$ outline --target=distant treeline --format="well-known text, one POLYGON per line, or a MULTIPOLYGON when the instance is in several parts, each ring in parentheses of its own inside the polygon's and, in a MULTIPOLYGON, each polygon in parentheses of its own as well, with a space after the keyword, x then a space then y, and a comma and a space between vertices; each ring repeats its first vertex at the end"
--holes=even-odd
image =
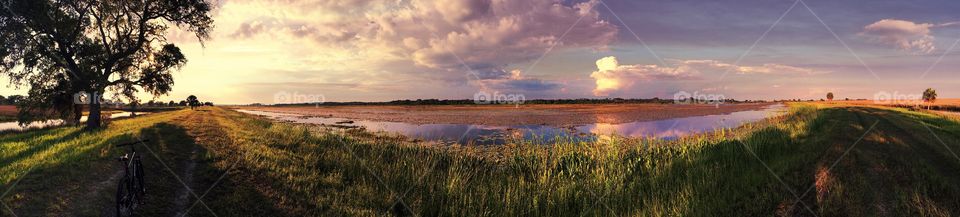
POLYGON ((20 95, 12 95, 5 97, 1 95, 0 96, 0 105, 14 105, 25 98, 24 96, 20 95))
MULTIPOLYGON (((322 105, 329 106, 352 105, 475 105, 479 103, 469 99, 418 99, 416 100, 398 100, 382 102, 334 102, 312 103, 282 104, 277 104, 274 106, 305 106, 322 105)), ((674 104, 676 100, 670 99, 662 99, 658 98, 644 99, 633 99, 615 98, 593 99, 582 98, 580 99, 535 99, 523 101, 522 104, 620 104, 643 103, 674 104)), ((753 101, 749 100, 740 101, 732 99, 725 99, 723 103, 763 102, 763 100, 757 100, 753 101)), ((250 105, 259 106, 264 104, 255 103, 250 105)))
POLYGON ((889 106, 913 109, 918 108, 925 108, 930 110, 945 111, 956 112, 960 112, 960 106, 954 105, 932 105, 924 106, 920 105, 898 104, 894 104, 889 106))

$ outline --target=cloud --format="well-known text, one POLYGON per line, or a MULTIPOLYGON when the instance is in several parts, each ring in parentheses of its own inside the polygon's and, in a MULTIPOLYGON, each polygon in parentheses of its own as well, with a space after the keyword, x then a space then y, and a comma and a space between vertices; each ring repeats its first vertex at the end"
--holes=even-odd
POLYGON ((739 66, 732 70, 736 71, 739 74, 780 74, 803 75, 811 75, 828 73, 828 71, 823 71, 786 65, 778 64, 772 64, 768 63, 761 66, 739 66))
POLYGON ((698 76, 697 71, 682 70, 679 68, 671 68, 654 65, 620 65, 616 57, 611 56, 598 59, 596 63, 598 70, 591 73, 590 77, 595 79, 596 87, 593 91, 594 96, 606 96, 615 91, 622 89, 631 87, 638 80, 673 80, 692 79, 698 76))
POLYGON ((538 92, 554 90, 562 87, 562 83, 533 78, 528 78, 523 76, 521 70, 517 69, 496 78, 490 78, 482 80, 478 80, 477 82, 482 90, 516 93, 521 93, 538 92))
POLYGON ((615 56, 607 56, 596 61, 598 70, 591 73, 590 77, 595 80, 596 86, 592 93, 596 96, 607 96, 611 93, 632 87, 638 81, 664 81, 695 80, 702 79, 702 74, 709 73, 718 75, 730 72, 740 74, 766 74, 789 75, 809 75, 820 74, 829 72, 778 64, 765 64, 757 66, 742 66, 730 64, 715 60, 670 60, 675 66, 643 65, 621 65, 615 56))
MULTIPOLYGON (((432 80, 451 81, 498 79, 505 75, 507 66, 527 62, 537 58, 550 48, 587 48, 602 49, 614 40, 618 31, 615 25, 601 19, 595 7, 599 2, 595 0, 578 3, 566 3, 560 0, 420 0, 385 2, 381 4, 369 4, 354 0, 331 3, 313 3, 309 1, 288 0, 290 8, 278 8, 275 13, 245 17, 231 32, 229 36, 237 39, 275 40, 280 39, 303 39, 303 46, 315 46, 317 50, 338 50, 347 52, 370 62, 385 60, 404 60, 408 64, 404 67, 384 69, 432 80), (574 23, 578 23, 562 39, 561 37, 574 23)), ((266 0, 241 1, 229 3, 235 4, 235 8, 255 7, 259 5, 275 5, 266 0)))
POLYGON ((935 37, 931 35, 931 29, 933 28, 957 25, 959 22, 952 22, 940 24, 922 23, 916 23, 911 21, 894 19, 884 19, 866 26, 863 31, 858 34, 873 42, 894 46, 898 49, 921 54, 927 54, 933 52, 936 48, 934 43, 935 37))

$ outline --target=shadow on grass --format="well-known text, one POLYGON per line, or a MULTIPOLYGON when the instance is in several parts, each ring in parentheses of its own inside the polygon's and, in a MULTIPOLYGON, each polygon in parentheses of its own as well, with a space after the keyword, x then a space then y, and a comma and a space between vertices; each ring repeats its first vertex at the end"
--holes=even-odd
MULTIPOLYGON (((209 158, 210 154, 207 148, 208 144, 195 144, 196 138, 187 133, 190 130, 175 124, 161 123, 140 131, 144 139, 150 139, 150 150, 138 146, 138 152, 143 154, 145 167, 148 192, 147 203, 139 213, 145 216, 167 216, 182 215, 189 210, 188 216, 214 216, 224 213, 234 213, 234 210, 243 210, 250 207, 239 207, 236 202, 255 203, 260 203, 267 200, 260 194, 255 192, 252 188, 238 188, 233 178, 226 174, 228 168, 209 158), (230 201, 225 198, 217 198, 224 192, 247 195, 239 201, 230 201), (202 203, 196 200, 202 196, 202 203)), ((267 215, 271 214, 270 209, 256 209, 267 215)), ((240 213, 247 215, 258 215, 253 212, 240 213)))
POLYGON ((110 152, 114 149, 108 144, 116 144, 120 141, 130 141, 130 134, 118 134, 103 138, 104 130, 85 131, 75 128, 58 128, 54 129, 35 131, 27 134, 41 139, 32 141, 17 136, 2 138, 2 144, 15 144, 19 142, 28 142, 29 147, 8 158, 3 159, 4 171, 17 174, 18 185, 3 199, 20 213, 45 213, 53 215, 67 213, 74 215, 99 215, 101 211, 97 203, 105 199, 103 191, 110 188, 104 186, 110 183, 105 183, 117 170, 115 158, 118 153, 110 152), (9 168, 17 165, 19 168, 9 168))

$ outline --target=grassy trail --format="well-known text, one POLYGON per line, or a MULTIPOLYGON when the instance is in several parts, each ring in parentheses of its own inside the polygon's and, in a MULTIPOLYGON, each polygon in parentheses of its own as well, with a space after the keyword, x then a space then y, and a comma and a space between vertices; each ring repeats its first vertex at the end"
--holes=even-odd
POLYGON ((0 199, 18 216, 101 216, 110 211, 115 182, 112 178, 120 168, 113 159, 124 151, 109 146, 139 137, 153 140, 137 149, 145 155, 150 203, 140 212, 147 216, 169 216, 189 211, 189 216, 298 216, 377 216, 381 215, 468 216, 667 216, 768 215, 793 216, 950 216, 960 214, 960 158, 952 153, 960 150, 960 124, 954 119, 901 109, 797 104, 784 116, 730 130, 670 142, 613 138, 594 143, 565 143, 550 147, 521 143, 491 149, 426 147, 395 137, 274 122, 219 108, 165 112, 116 122, 104 131, 86 132, 67 127, 0 136, 0 187, 11 192, 0 199))

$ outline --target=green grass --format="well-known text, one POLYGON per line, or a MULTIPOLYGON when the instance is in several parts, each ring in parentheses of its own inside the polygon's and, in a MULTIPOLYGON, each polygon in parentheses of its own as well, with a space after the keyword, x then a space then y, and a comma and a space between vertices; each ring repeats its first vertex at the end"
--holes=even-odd
MULTIPOLYGON (((174 192, 183 191, 173 174, 184 177, 188 162, 197 162, 189 185, 204 199, 189 211, 191 216, 219 215, 344 216, 415 215, 426 216, 691 216, 765 215, 816 216, 948 216, 960 214, 960 160, 950 151, 960 151, 960 124, 951 118, 901 109, 858 107, 824 107, 814 104, 794 104, 785 115, 734 129, 669 141, 610 137, 594 143, 566 142, 550 146, 521 141, 503 147, 434 147, 406 142, 405 138, 353 130, 333 130, 318 127, 275 122, 223 109, 166 112, 115 122, 106 130, 82 133, 75 128, 61 128, 0 136, 0 179, 5 187, 22 180, 3 200, 18 213, 69 213, 79 215, 99 215, 105 204, 85 203, 91 183, 103 182, 102 174, 119 169, 110 159, 121 153, 108 145, 138 135, 156 139, 150 145, 157 155, 144 164, 153 172, 147 187, 154 186, 150 205, 143 210, 148 215, 171 215, 178 209, 174 192), (164 170, 163 161, 172 169, 164 170), (30 167, 36 168, 24 177, 30 167)), ((96 195, 109 202, 112 188, 96 195)), ((186 207, 198 201, 190 195, 186 207)))
MULTIPOLYGON (((181 113, 166 113, 115 121, 107 129, 94 131, 85 131, 78 127, 65 127, 16 133, 6 133, 0 137, 0 182, 9 192, 2 200, 20 214, 38 215, 45 213, 49 215, 61 215, 66 212, 75 215, 98 216, 109 210, 112 200, 111 196, 116 187, 116 182, 110 180, 122 168, 115 159, 128 149, 119 150, 111 145, 131 141, 138 137, 152 138, 154 147, 164 157, 173 156, 162 154, 173 147, 163 142, 171 140, 172 145, 190 145, 183 140, 190 137, 178 137, 171 131, 162 132, 165 136, 163 141, 150 132, 159 129, 164 129, 165 123, 181 113)), ((162 188, 164 181, 171 181, 169 176, 157 176, 151 182, 152 186, 162 188)), ((155 164, 157 159, 145 155, 146 164, 155 164)), ((148 151, 141 148, 140 152, 148 151)), ((158 194, 158 198, 164 198, 158 194)))

